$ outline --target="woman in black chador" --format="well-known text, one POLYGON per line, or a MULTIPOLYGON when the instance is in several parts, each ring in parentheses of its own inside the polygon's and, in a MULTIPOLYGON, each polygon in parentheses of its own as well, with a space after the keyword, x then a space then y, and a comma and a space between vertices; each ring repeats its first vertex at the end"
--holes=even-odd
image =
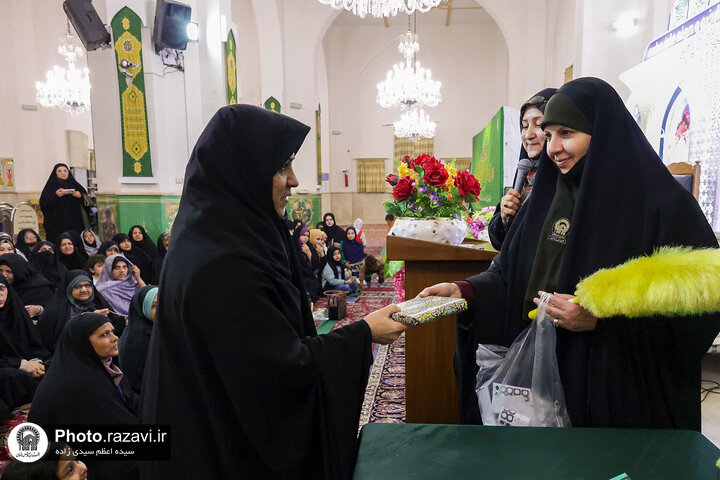
POLYGON ((291 163, 310 128, 289 117, 245 104, 220 108, 198 140, 186 170, 184 189, 160 281, 158 312, 144 374, 141 421, 150 424, 170 424, 172 429, 172 460, 142 465, 145 479, 207 478, 284 478, 345 479, 352 475, 359 416, 372 357, 371 342, 391 343, 407 327, 390 319, 397 306, 388 306, 355 323, 318 337, 297 260, 283 215, 291 188, 299 185, 291 163))
MULTIPOLYGON (((552 88, 546 88, 537 93, 521 106, 520 111, 521 148, 519 160, 526 159, 530 161, 530 169, 525 178, 520 192, 512 188, 501 199, 488 226, 488 232, 491 243, 495 249, 500 250, 507 231, 519 209, 521 205, 529 199, 542 152, 545 146, 545 135, 541 127, 545 108, 549 100, 558 89, 552 88)), ((517 169, 514 177, 518 176, 517 169)))
POLYGON ((47 240, 56 241, 59 235, 65 231, 81 232, 89 226, 86 208, 83 202, 82 194, 87 194, 86 189, 75 180, 67 165, 59 163, 54 166, 41 194, 40 204, 44 217, 43 224, 47 240))
POLYGON ((50 354, 44 347, 36 328, 25 309, 19 297, 9 285, 5 277, 0 274, 0 418, 10 418, 12 409, 16 407, 32 401, 33 395, 41 379, 45 373, 45 363, 49 360, 50 354))
POLYGON ((479 421, 475 383, 475 353, 478 343, 509 346, 529 322, 527 313, 539 303, 539 291, 551 292, 549 312, 557 329, 557 360, 568 411, 573 427, 676 428, 700 430, 700 363, 720 328, 720 315, 597 318, 578 305, 569 302, 579 281, 601 269, 619 265, 630 259, 652 254, 658 246, 718 247, 715 235, 694 198, 672 177, 613 88, 598 78, 580 78, 564 84, 547 104, 542 126, 547 138, 546 152, 542 155, 530 200, 519 209, 492 269, 462 282, 438 284, 420 293, 476 299, 474 311, 458 319, 459 383, 464 422, 479 421))
MULTIPOLYGON (((118 337, 114 334, 111 321, 104 315, 96 313, 82 313, 71 318, 62 332, 50 369, 38 388, 32 403, 28 417, 29 421, 44 426, 56 424, 79 425, 134 425, 139 423, 136 412, 136 397, 117 363, 118 347, 118 337)), ((97 461, 90 457, 87 460, 90 480, 137 479, 137 463, 130 461, 97 461)))

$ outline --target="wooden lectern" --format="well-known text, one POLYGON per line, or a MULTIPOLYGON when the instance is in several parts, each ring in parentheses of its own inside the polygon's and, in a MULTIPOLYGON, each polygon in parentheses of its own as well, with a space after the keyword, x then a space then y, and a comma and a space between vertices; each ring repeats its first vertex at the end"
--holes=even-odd
MULTIPOLYGON (((453 364, 453 358, 456 350, 455 321, 454 315, 406 332, 406 422, 411 423, 430 423, 459 424, 458 396, 453 364)), ((486 270, 497 253, 493 250, 483 250, 461 246, 455 246, 387 235, 387 260, 401 260, 405 262, 405 299, 413 298, 425 287, 442 282, 461 280, 486 270)))

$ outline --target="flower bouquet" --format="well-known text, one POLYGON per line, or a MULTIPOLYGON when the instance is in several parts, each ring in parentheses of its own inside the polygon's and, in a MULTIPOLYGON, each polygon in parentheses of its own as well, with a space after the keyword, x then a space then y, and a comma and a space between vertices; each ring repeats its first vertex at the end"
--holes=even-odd
POLYGON ((487 228, 493 216, 496 207, 492 206, 488 206, 483 208, 480 212, 476 212, 468 216, 466 221, 468 226, 469 234, 475 239, 489 241, 487 237, 487 228))
POLYGON ((431 218, 450 217, 461 219, 472 209, 471 204, 477 201, 481 188, 475 176, 466 171, 457 173, 454 160, 446 166, 434 157, 423 153, 414 159, 407 156, 396 165, 399 176, 390 173, 385 179, 392 187, 392 198, 384 203, 385 211, 397 217, 431 218))
POLYGON ((392 174, 387 176, 386 180, 392 187, 392 198, 384 203, 385 211, 397 217, 390 234, 395 236, 455 245, 461 244, 466 235, 467 226, 463 217, 468 215, 468 211, 472 211, 472 203, 477 201, 480 190, 479 182, 473 175, 465 171, 457 173, 454 161, 446 166, 430 155, 421 155, 416 158, 405 157, 397 166, 398 176, 392 174))

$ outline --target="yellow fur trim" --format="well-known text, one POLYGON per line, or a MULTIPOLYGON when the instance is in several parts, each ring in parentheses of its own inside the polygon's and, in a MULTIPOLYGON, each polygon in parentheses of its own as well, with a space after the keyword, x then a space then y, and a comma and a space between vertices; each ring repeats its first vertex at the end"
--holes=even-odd
POLYGON ((621 315, 633 318, 657 315, 670 316, 695 315, 720 311, 720 249, 693 249, 686 247, 661 247, 650 256, 633 259, 613 268, 599 270, 583 280, 577 285, 576 294, 579 304, 599 318, 621 315))

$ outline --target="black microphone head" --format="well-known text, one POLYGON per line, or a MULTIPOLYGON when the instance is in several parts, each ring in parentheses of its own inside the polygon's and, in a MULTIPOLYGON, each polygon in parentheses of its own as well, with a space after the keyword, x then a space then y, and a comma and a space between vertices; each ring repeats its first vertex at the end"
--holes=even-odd
POLYGON ((530 160, 526 158, 519 160, 518 167, 517 165, 518 170, 531 170, 533 166, 533 162, 530 160))
POLYGON ((513 184, 513 189, 521 192, 526 179, 528 174, 532 168, 532 162, 528 159, 521 159, 518 164, 513 184))

